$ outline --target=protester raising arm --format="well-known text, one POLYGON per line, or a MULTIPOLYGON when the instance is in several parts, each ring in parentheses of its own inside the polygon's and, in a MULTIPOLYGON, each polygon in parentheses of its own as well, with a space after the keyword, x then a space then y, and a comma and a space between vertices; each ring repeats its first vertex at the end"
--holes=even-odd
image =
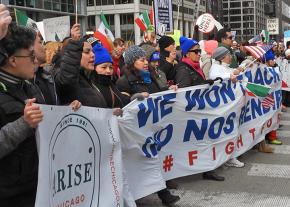
POLYGON ((77 84, 79 79, 79 73, 82 54, 83 48, 83 42, 79 41, 80 33, 79 25, 75 24, 72 28, 71 31, 71 35, 72 39, 69 42, 65 49, 61 64, 59 71, 57 71, 55 79, 56 84, 61 87, 68 87, 74 84, 77 84))
POLYGON ((9 13, 9 12, 4 4, 0 4, 0 40, 6 36, 8 29, 9 24, 11 23, 12 19, 9 13))

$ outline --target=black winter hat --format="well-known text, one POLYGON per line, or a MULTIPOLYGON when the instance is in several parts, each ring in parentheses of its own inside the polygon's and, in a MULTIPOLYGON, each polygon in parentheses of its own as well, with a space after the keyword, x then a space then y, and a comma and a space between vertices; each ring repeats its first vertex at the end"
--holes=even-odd
POLYGON ((159 39, 158 44, 159 42, 160 51, 164 51, 166 47, 167 47, 173 44, 174 43, 175 43, 174 39, 172 37, 168 36, 163 36, 159 39))

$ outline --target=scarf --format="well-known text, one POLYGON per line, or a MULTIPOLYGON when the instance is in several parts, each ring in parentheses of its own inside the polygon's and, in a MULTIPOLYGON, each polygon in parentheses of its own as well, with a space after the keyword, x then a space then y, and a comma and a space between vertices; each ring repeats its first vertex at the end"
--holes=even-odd
POLYGON ((96 72, 95 76, 96 74, 96 80, 98 84, 105 86, 110 86, 112 83, 112 77, 109 75, 105 75, 97 74, 96 72))
POLYGON ((199 75, 205 80, 206 80, 205 76, 200 66, 200 63, 199 62, 195 62, 191 60, 191 59, 187 57, 183 57, 182 59, 182 63, 183 62, 189 65, 197 72, 198 72, 199 75))
POLYGON ((140 74, 141 77, 144 82, 144 83, 149 84, 151 84, 152 83, 151 76, 150 72, 147 70, 140 70, 139 74, 140 74))

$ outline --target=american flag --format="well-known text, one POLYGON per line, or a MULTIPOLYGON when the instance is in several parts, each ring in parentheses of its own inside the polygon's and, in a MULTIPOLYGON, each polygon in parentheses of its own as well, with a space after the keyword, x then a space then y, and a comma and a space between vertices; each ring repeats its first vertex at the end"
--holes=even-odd
POLYGON ((269 109, 270 108, 274 106, 275 102, 274 97, 270 94, 264 98, 261 103, 263 108, 269 109))
POLYGON ((264 56, 266 52, 270 50, 273 46, 274 45, 260 45, 258 46, 245 46, 245 49, 253 55, 256 59, 260 59, 264 56))
POLYGON ((259 42, 260 40, 262 42, 261 36, 259 35, 257 35, 248 41, 250 44, 259 42))

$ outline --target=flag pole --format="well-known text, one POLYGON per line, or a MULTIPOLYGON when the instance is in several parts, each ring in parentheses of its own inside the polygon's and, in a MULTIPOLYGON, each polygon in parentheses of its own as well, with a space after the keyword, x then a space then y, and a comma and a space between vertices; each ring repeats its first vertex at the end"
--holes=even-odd
POLYGON ((16 12, 16 8, 14 8, 14 13, 17 26, 18 25, 19 25, 17 16, 16 12))
POLYGON ((75 0, 75 2, 76 6, 75 4, 76 11, 75 15, 76 13, 76 17, 75 20, 77 25, 78 21, 78 0, 75 0))
POLYGON ((179 22, 180 8, 180 0, 178 0, 177 3, 178 4, 177 7, 178 7, 177 12, 177 19, 176 30, 178 30, 179 22))

